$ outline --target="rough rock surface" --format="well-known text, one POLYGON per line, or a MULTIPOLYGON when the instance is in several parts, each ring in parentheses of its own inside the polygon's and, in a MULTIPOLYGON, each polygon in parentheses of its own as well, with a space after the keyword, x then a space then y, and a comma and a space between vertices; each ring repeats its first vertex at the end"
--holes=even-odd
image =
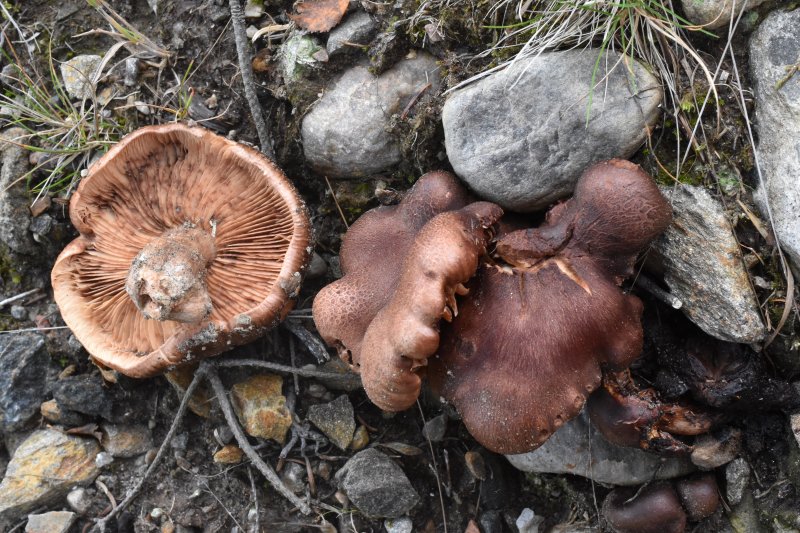
POLYGON ((790 256, 796 269, 800 267, 800 182, 797 178, 800 173, 800 75, 796 74, 787 79, 787 69, 797 65, 800 55, 800 10, 787 11, 777 10, 766 17, 752 37, 750 43, 750 55, 751 75, 754 81, 756 102, 756 126, 759 139, 757 153, 764 181, 756 196, 763 216, 767 220, 771 212, 777 235, 783 248, 790 256))
POLYGON ((569 195, 582 172, 593 162, 614 157, 626 158, 636 151, 645 139, 648 128, 653 125, 659 114, 662 92, 656 79, 639 62, 631 61, 626 65, 617 53, 607 53, 597 64, 600 50, 585 50, 548 53, 518 62, 452 94, 445 103, 442 116, 447 154, 456 174, 483 198, 495 202, 509 210, 527 212, 542 209, 554 201, 569 195))
POLYGON ((41 514, 29 515, 25 530, 25 533, 67 533, 76 518, 76 513, 65 511, 53 511, 41 514))
POLYGON ((702 25, 709 29, 719 28, 728 25, 732 18, 736 18, 744 6, 747 9, 753 9, 767 0, 682 0, 682 5, 687 18, 691 22, 697 25, 702 25))
POLYGON ((581 415, 564 425, 547 441, 539 448, 530 453, 506 456, 513 466, 523 471, 541 473, 572 474, 590 478, 597 482, 615 485, 636 485, 655 479, 667 479, 682 476, 695 469, 687 458, 663 458, 636 448, 619 447, 608 442, 591 425, 585 411, 581 415))
POLYGON ((128 458, 143 454, 150 450, 154 446, 151 431, 146 425, 129 425, 103 424, 101 427, 103 435, 101 442, 102 448, 115 457, 124 458, 128 458))
POLYGON ((100 449, 95 441, 66 435, 53 429, 35 431, 16 449, 0 485, 0 531, 9 523, 32 509, 44 505, 64 496, 73 486, 91 482, 99 472, 95 464, 95 458, 100 449))
POLYGON ((333 444, 342 450, 346 450, 353 438, 356 426, 353 407, 347 395, 343 395, 326 404, 309 406, 307 418, 329 438, 333 444))
POLYGON ((366 12, 362 11, 358 11, 348 16, 337 26, 330 33, 326 45, 327 51, 330 57, 342 54, 349 50, 358 50, 359 48, 352 45, 364 45, 368 44, 378 31, 379 26, 376 20, 366 12))
POLYGON ((60 68, 62 77, 64 82, 64 88, 70 96, 77 99, 90 98, 93 92, 92 78, 102 61, 102 57, 95 55, 78 55, 63 63, 60 68))
POLYGON ((430 82, 432 92, 438 91, 440 80, 439 68, 434 57, 419 51, 414 58, 402 60, 392 68, 377 77, 370 73, 367 66, 355 66, 345 72, 321 98, 303 120, 301 130, 305 158, 317 172, 333 177, 346 178, 364 177, 384 170, 399 162, 401 158, 401 148, 399 140, 389 131, 389 123, 393 114, 399 114, 414 96, 430 82))
POLYGON ((400 467, 387 456, 376 449, 371 448, 355 454, 335 475, 339 488, 343 490, 354 505, 368 517, 397 517, 407 512, 419 501, 419 496, 400 467))
POLYGON ((683 302, 682 311, 706 333, 722 340, 740 343, 754 343, 763 340, 767 332, 762 320, 757 301, 744 266, 741 251, 720 203, 700 186, 661 187, 662 192, 673 206, 673 221, 667 229, 653 244, 651 252, 653 261, 659 264, 671 293, 683 302))
POLYGON ((246 432, 252 436, 273 440, 279 443, 283 442, 292 423, 291 415, 286 407, 286 399, 282 393, 283 380, 280 376, 269 374, 260 374, 232 386, 231 396, 236 413, 246 432))
POLYGON ((21 333, 13 335, 0 335, 0 430, 5 433, 22 430, 39 411, 41 398, 45 396, 47 371, 50 361, 50 357, 46 350, 44 337, 37 333, 21 333))
POLYGON ((0 133, 0 240, 15 252, 22 254, 36 254, 37 247, 29 231, 30 219, 29 202, 25 189, 26 185, 25 180, 17 181, 29 170, 28 153, 24 149, 7 141, 13 141, 20 142, 26 132, 20 128, 10 128, 0 133))

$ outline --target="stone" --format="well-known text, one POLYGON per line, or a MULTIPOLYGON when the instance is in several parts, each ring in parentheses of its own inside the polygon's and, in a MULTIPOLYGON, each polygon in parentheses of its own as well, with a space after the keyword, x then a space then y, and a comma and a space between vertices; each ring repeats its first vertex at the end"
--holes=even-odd
POLYGON ((29 515, 25 530, 25 533, 67 533, 77 517, 75 513, 67 511, 54 511, 35 515, 29 515))
POLYGON ((440 71, 435 59, 426 53, 416 52, 415 57, 404 59, 379 76, 372 75, 366 65, 358 65, 349 69, 333 83, 303 120, 301 130, 305 158, 315 171, 324 175, 340 178, 356 178, 365 177, 386 170, 401 161, 401 141, 389 131, 391 116, 402 113, 404 107, 430 83, 429 93, 436 94, 440 86, 440 71))
POLYGON ((541 210, 553 202, 571 194, 581 173, 595 161, 616 157, 627 158, 639 148, 660 116, 660 106, 663 96, 659 83, 646 68, 635 60, 624 60, 615 52, 602 53, 597 48, 548 53, 514 62, 508 67, 452 93, 445 102, 442 113, 446 152, 456 174, 482 198, 497 203, 507 210, 525 212, 541 210))
POLYGON ((362 383, 359 375, 353 372, 348 364, 338 357, 336 357, 318 366, 320 367, 311 366, 311 368, 316 368, 329 374, 336 374, 337 377, 316 378, 329 389, 347 392, 352 392, 362 389, 362 383))
POLYGON ((306 488, 305 478, 307 474, 307 471, 305 467, 295 462, 287 462, 281 472, 280 477, 284 484, 294 493, 303 493, 306 488))
POLYGON ((66 497, 67 503, 72 510, 81 515, 85 515, 91 507, 92 503, 92 499, 87 490, 82 487, 78 487, 69 492, 66 497))
POLYGON ((315 69, 319 68, 320 62, 315 56, 319 51, 324 49, 318 39, 307 34, 293 33, 281 46, 279 54, 279 61, 280 69, 283 75, 285 84, 288 86, 298 83, 302 83, 305 77, 312 73, 315 69))
POLYGON ((41 399, 45 394, 47 383, 46 378, 50 364, 50 357, 46 349, 44 336, 37 333, 20 333, 12 335, 0 335, 0 429, 4 433, 19 431, 28 426, 39 412, 41 399))
POLYGON ((687 19, 694 24, 703 26, 709 30, 723 27, 727 28, 731 20, 737 18, 740 12, 743 8, 750 9, 757 7, 767 0, 682 0, 683 9, 687 19))
POLYGON ((27 133, 23 129, 15 127, 4 130, 0 135, 0 240, 14 252, 25 255, 31 255, 36 254, 38 248, 31 234, 28 230, 30 223, 29 199, 27 195, 25 179, 21 179, 29 170, 29 164, 28 155, 25 149, 17 144, 23 142, 27 133))
POLYGON ((20 305, 12 305, 10 311, 12 318, 19 321, 25 320, 28 318, 28 314, 27 310, 24 306, 20 305))
POLYGON ((260 18, 264 13, 264 0, 246 0, 243 11, 245 18, 260 18))
POLYGON ((65 90, 72 98, 79 99, 91 98, 95 88, 92 81, 96 73, 102 62, 102 58, 97 55, 78 55, 61 64, 60 68, 65 90))
POLYGON ((671 294, 681 300, 683 313, 708 334, 725 341, 750 344, 762 341, 767 333, 758 305, 744 265, 741 251, 721 204, 703 188, 685 185, 661 187, 662 192, 673 206, 673 219, 669 227, 653 243, 648 260, 658 265, 671 294))
POLYGON ((259 374, 234 385, 231 390, 231 397, 237 415, 245 430, 249 435, 265 439, 270 439, 280 443, 284 442, 286 435, 292 424, 291 414, 286 407, 286 399, 282 393, 283 380, 280 376, 269 374, 259 374))
POLYGON ((378 31, 379 27, 377 21, 364 11, 359 11, 347 16, 336 28, 330 32, 326 45, 326 49, 330 58, 342 55, 351 50, 360 50, 359 46, 352 45, 367 45, 374 38, 378 31))
POLYGON ((131 425, 101 424, 101 429, 103 434, 101 445, 105 451, 118 458, 126 458, 135 457, 145 453, 150 450, 154 446, 152 434, 149 428, 145 425, 131 425))
POLYGON ((538 533, 539 527, 544 520, 544 516, 537 516, 532 509, 525 507, 516 520, 515 524, 519 532, 520 533, 538 533))
POLYGON ((334 476, 340 490, 343 490, 356 508, 369 517, 379 517, 396 518, 408 512, 419 500, 419 496, 400 467, 386 455, 374 448, 370 448, 354 454, 334 476))
POLYGON ((599 432, 592 427, 585 409, 579 416, 563 425, 539 448, 529 453, 507 456, 510 463, 516 468, 526 472, 568 474, 583 476, 604 484, 629 486, 642 484, 657 479, 670 479, 690 473, 694 468, 688 458, 675 457, 663 458, 637 448, 621 447, 608 442, 599 432))
POLYGON ((233 444, 228 444, 223 447, 213 455, 213 460, 215 463, 226 464, 238 464, 242 460, 244 453, 239 447, 233 444))
POLYGON ((369 434, 367 428, 361 424, 356 430, 353 436, 352 440, 350 444, 350 450, 358 451, 364 448, 369 442, 369 434))
POLYGON ((704 434, 697 436, 692 446, 692 451, 690 457, 692 463, 704 470, 711 470, 728 463, 736 457, 741 450, 742 432, 736 428, 727 427, 722 430, 704 434))
MULTIPOLYGON (((190 384, 194 376, 194 368, 190 366, 181 367, 163 375, 176 391, 178 397, 182 397, 190 384)), ((190 410, 197 415, 203 418, 208 418, 210 414, 210 400, 208 390, 203 383, 195 389, 195 392, 190 399, 188 405, 190 410)))
POLYGON ((314 252, 310 263, 306 270, 305 279, 316 279, 320 278, 325 275, 328 269, 327 263, 325 261, 318 253, 314 252))
POLYGON ((796 270, 800 274, 800 219, 797 215, 800 210, 800 181, 796 180, 800 172, 800 73, 789 77, 786 70, 797 66, 800 56, 800 10, 785 11, 778 9, 768 15, 751 37, 750 44, 750 56, 751 76, 754 82, 756 114, 754 119, 758 135, 757 156, 764 182, 757 189, 755 198, 765 221, 773 220, 776 235, 783 249, 790 257, 796 270))
POLYGON ((740 457, 735 459, 728 464, 725 470, 726 488, 726 495, 728 502, 732 505, 738 505, 742 500, 744 493, 749 481, 750 473, 750 468, 746 460, 740 457))
POLYGON ((412 533, 414 529, 412 520, 408 517, 401 517, 394 519, 388 519, 384 521, 384 526, 387 533, 412 533))
POLYGON ((77 427, 84 424, 87 420, 80 414, 73 411, 62 409, 55 400, 49 400, 42 403, 40 407, 40 413, 44 419, 51 423, 58 424, 68 427, 77 427))
POLYGON ((95 458, 101 449, 95 441, 67 435, 52 429, 45 429, 34 432, 16 449, 6 470, 5 476, 0 484, 0 530, 26 513, 38 507, 49 504, 65 496, 73 486, 89 484, 100 472, 95 464, 95 458))
POLYGON ((103 385, 102 379, 98 375, 81 374, 83 375, 69 376, 61 379, 54 384, 53 395, 61 410, 69 410, 92 416, 98 416, 107 420, 112 417, 112 407, 113 401, 111 395, 103 385))
POLYGON ((573 523, 569 523, 557 524, 550 529, 548 533, 600 533, 601 530, 597 527, 585 522, 575 522, 573 523))
POLYGON ((108 452, 102 451, 96 455, 95 460, 95 464, 98 469, 102 469, 114 463, 114 456, 108 452))
POLYGON ((313 405, 308 408, 307 419, 312 423, 336 445, 340 450, 346 450, 351 442, 356 428, 353 407, 347 395, 341 395, 332 402, 325 404, 313 405))

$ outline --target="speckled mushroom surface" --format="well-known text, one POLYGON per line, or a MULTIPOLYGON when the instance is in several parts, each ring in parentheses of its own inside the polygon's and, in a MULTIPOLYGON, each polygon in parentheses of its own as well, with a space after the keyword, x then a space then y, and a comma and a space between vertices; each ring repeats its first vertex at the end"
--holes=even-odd
POLYGON ((311 230, 305 206, 292 185, 276 165, 252 149, 216 135, 200 127, 172 124, 142 128, 127 136, 91 167, 70 201, 70 217, 80 236, 66 247, 57 260, 52 272, 53 291, 65 322, 97 362, 133 377, 147 377, 250 341, 274 325, 290 310, 310 254, 311 230))

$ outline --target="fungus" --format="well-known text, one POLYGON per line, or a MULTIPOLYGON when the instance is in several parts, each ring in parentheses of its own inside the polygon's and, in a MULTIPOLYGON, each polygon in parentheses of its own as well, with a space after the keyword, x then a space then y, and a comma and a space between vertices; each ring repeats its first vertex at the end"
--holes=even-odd
POLYGON ((172 124, 142 128, 125 137, 91 168, 70 201, 70 218, 80 235, 61 252, 51 273, 54 295, 65 321, 96 362, 133 377, 151 376, 196 359, 211 356, 254 339, 286 315, 299 288, 301 274, 309 258, 310 226, 303 202, 281 171, 260 153, 197 127, 172 124))
POLYGON ((668 225, 671 210, 650 177, 634 164, 617 159, 592 165, 580 178, 573 198, 551 209, 541 227, 500 234, 496 243, 496 262, 483 264, 467 287, 470 295, 460 305, 458 318, 442 328, 439 357, 431 359, 428 373, 435 389, 456 406, 471 434, 486 447, 501 453, 524 453, 541 445, 559 426, 579 413, 587 396, 601 383, 601 364, 613 369, 625 369, 642 350, 641 303, 635 296, 623 294, 619 287, 623 279, 631 275, 637 254, 668 225))
POLYGON ((315 298, 313 305, 313 318, 319 333, 328 344, 337 348, 340 357, 358 369, 364 334, 377 313, 389 300, 401 275, 401 266, 418 233, 427 222, 437 214, 462 208, 470 202, 469 196, 453 175, 446 172, 430 172, 420 177, 399 205, 378 207, 365 213, 349 229, 340 248, 340 263, 343 277, 322 289, 315 298))

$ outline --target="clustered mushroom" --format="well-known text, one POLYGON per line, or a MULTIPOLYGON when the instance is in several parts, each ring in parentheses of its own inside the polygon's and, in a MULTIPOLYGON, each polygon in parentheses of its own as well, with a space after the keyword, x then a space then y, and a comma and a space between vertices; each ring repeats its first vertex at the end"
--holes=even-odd
POLYGON ((299 288, 301 274, 310 257, 310 223, 302 200, 280 169, 256 151, 197 127, 172 124, 142 128, 127 136, 91 167, 70 201, 70 218, 80 235, 59 255, 52 272, 54 295, 66 323, 97 363, 136 378, 150 376, 253 340, 285 316, 299 288))
POLYGON ((648 175, 634 164, 616 159, 592 165, 579 180, 573 198, 550 209, 544 225, 522 230, 500 219, 501 209, 484 202, 473 203, 454 177, 440 172, 423 176, 399 206, 379 208, 358 220, 344 238, 341 255, 344 277, 321 291, 314 302, 314 318, 321 335, 361 371, 365 388, 371 400, 384 410, 403 410, 415 402, 425 370, 434 388, 455 405, 472 435, 487 448, 504 453, 522 453, 542 444, 556 428, 579 413, 588 394, 600 384, 601 365, 624 370, 642 351, 641 301, 620 291, 621 281, 632 274, 636 255, 670 222, 671 210, 648 175))
POLYGON ((720 501, 717 484, 713 474, 705 473, 678 480, 673 483, 667 482, 657 482, 637 490, 632 488, 620 488, 613 491, 606 497, 602 510, 603 517, 614 532, 619 533, 683 533, 686 529, 687 522, 697 522, 711 516, 717 509, 720 501))

